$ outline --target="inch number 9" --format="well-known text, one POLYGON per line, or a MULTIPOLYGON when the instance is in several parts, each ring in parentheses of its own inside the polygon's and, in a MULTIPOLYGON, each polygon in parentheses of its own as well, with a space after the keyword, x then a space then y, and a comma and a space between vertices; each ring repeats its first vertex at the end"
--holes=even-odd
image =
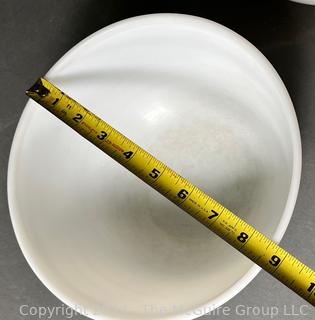
POLYGON ((278 256, 274 255, 273 255, 269 261, 269 262, 271 265, 276 267, 277 266, 280 264, 281 260, 278 256))

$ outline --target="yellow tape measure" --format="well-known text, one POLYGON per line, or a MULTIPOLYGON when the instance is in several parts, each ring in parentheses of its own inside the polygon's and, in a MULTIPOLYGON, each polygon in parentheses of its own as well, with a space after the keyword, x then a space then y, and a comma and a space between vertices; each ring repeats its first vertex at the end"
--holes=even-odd
POLYGON ((315 271, 311 269, 236 215, 231 212, 184 178, 178 174, 133 142, 46 80, 41 78, 25 93, 107 154, 189 214, 215 233, 262 268, 268 272, 313 305, 315 307, 315 271))

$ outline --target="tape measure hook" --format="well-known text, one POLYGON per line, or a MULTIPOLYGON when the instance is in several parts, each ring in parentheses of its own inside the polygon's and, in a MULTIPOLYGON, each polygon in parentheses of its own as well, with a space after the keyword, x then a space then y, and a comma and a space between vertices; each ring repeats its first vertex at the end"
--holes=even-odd
POLYGON ((35 95, 35 94, 41 97, 49 96, 50 90, 45 87, 41 79, 38 79, 32 87, 26 91, 26 94, 29 95, 35 95))

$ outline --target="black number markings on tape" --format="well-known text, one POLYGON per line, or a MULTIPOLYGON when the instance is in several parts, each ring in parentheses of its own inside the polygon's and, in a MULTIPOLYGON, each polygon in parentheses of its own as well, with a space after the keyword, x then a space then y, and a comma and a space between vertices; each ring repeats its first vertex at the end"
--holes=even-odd
POLYGON ((78 123, 83 119, 83 115, 79 113, 77 113, 75 117, 71 118, 76 122, 78 123))
POLYGON ((124 152, 123 155, 124 155, 126 159, 130 159, 132 157, 133 153, 132 151, 126 151, 128 152, 124 152))
POLYGON ((149 176, 154 179, 156 179, 159 175, 161 172, 155 168, 149 173, 149 176))
POLYGON ((216 211, 212 210, 211 211, 213 214, 207 217, 209 218, 207 219, 211 219, 218 216, 219 215, 216 211))
POLYGON ((105 131, 101 131, 99 135, 97 135, 97 137, 99 140, 103 140, 107 137, 107 133, 105 131))
POLYGON ((187 190, 183 189, 182 189, 178 192, 177 196, 182 199, 185 199, 189 193, 187 190))
POLYGON ((241 243, 245 243, 249 237, 248 234, 244 233, 246 232, 241 232, 239 236, 237 237, 237 241, 238 239, 241 243))

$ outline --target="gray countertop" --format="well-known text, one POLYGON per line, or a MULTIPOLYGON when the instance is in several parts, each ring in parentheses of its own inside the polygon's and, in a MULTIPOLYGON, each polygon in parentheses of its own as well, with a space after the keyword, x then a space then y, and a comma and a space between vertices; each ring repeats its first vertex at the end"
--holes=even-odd
MULTIPOLYGON (((230 1, 223 1, 223 5, 217 5, 218 1, 164 1, 148 2, 144 5, 135 1, 110 0, 112 1, 83 0, 39 1, 0 0, 0 97, 0 162, 0 319, 38 319, 39 315, 24 316, 20 311, 21 306, 53 308, 59 307, 52 316, 48 314, 40 319, 87 319, 83 316, 72 315, 63 303, 48 291, 30 269, 19 248, 11 224, 7 202, 6 187, 7 166, 10 148, 16 126, 27 99, 23 92, 37 78, 42 75, 67 51, 76 43, 95 31, 113 22, 136 15, 160 12, 175 12, 201 16, 221 23, 242 35, 260 49, 271 62, 279 73, 288 89, 295 107, 301 131, 303 151, 303 167, 300 191, 292 219, 281 244, 308 265, 314 268, 315 246, 315 125, 315 7, 284 1, 230 1)), ((208 315, 201 319, 315 319, 315 310, 309 305, 263 270, 245 289, 221 308, 208 315), (257 312, 265 312, 257 316, 257 312)))

